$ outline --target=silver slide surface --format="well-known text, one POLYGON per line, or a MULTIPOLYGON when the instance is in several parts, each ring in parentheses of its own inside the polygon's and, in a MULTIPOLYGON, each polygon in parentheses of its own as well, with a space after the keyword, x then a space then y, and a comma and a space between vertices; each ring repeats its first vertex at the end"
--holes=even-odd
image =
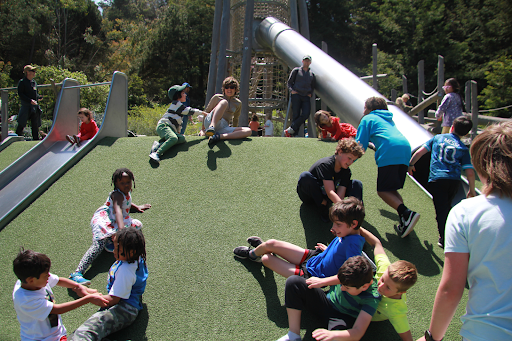
POLYGON ((82 142, 80 147, 73 146, 65 139, 66 135, 78 134, 78 126, 77 113, 80 107, 80 89, 77 81, 69 78, 64 81, 56 103, 54 119, 54 123, 47 137, 9 166, 0 173, 0 230, 4 227, 64 173, 81 159, 85 155, 104 137, 127 137, 127 114, 128 106, 127 102, 128 94, 127 79, 126 75, 120 72, 115 72, 112 79, 102 124, 99 131, 93 139, 82 142))
MULTIPOLYGON (((260 23, 255 33, 257 43, 261 46, 271 49, 275 55, 291 68, 300 66, 303 55, 310 55, 312 59, 311 68, 316 78, 316 93, 329 107, 339 117, 345 121, 357 127, 361 118, 363 117, 364 103, 367 98, 374 96, 383 96, 327 54, 306 39, 299 33, 277 19, 269 16, 260 23)), ((393 114, 393 120, 400 131, 408 140, 413 151, 433 136, 407 114, 394 105, 389 105, 389 109, 393 114)))

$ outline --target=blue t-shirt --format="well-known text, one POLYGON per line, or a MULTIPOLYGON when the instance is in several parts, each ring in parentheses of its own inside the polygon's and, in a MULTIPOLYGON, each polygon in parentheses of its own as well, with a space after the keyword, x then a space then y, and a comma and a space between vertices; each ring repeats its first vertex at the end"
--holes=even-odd
POLYGON ((127 303, 141 311, 143 307, 142 306, 141 297, 145 290, 148 275, 148 271, 144 261, 141 256, 137 262, 129 263, 126 261, 116 261, 110 268, 108 277, 107 290, 110 295, 119 297, 127 303))
POLYGON ((447 134, 442 134, 434 136, 422 146, 431 152, 429 182, 435 182, 436 180, 445 179, 456 180, 460 179, 461 174, 461 170, 473 169, 469 152, 469 149, 464 145, 456 134, 451 133, 447 134))
POLYGON ((361 255, 365 240, 361 235, 349 235, 342 238, 335 237, 332 242, 328 245, 327 249, 318 255, 309 259, 306 264, 307 271, 312 276, 320 278, 323 278, 337 275, 339 269, 347 259, 353 256, 361 255))
POLYGON ((409 161, 411 157, 411 148, 409 142, 398 129, 393 121, 393 114, 387 110, 374 110, 363 117, 359 124, 357 131, 356 139, 363 147, 366 150, 370 141, 376 146, 375 158, 377 166, 382 167, 392 165, 409 165, 409 161))

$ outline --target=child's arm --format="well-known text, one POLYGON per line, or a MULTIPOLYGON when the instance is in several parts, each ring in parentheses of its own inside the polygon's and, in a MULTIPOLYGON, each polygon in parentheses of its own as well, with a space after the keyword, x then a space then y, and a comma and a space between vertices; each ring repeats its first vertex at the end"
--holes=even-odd
POLYGON ((59 281, 57 285, 62 287, 69 288, 76 292, 80 296, 84 296, 76 300, 59 304, 54 304, 50 314, 62 314, 75 309, 79 307, 88 303, 92 303, 100 307, 107 307, 108 300, 104 296, 93 289, 89 289, 69 279, 65 278, 59 277, 59 281))
POLYGON ((115 216, 118 229, 120 229, 124 228, 124 222, 122 210, 123 195, 120 193, 116 191, 115 191, 110 195, 112 195, 114 214, 115 216))
POLYGON ((327 277, 325 278, 311 277, 306 280, 306 284, 308 284, 308 288, 310 289, 315 288, 321 288, 327 286, 331 286, 335 285, 340 284, 340 282, 336 274, 333 276, 327 277))
POLYGON ((96 289, 92 289, 88 288, 83 285, 77 283, 67 278, 59 277, 59 282, 55 285, 71 289, 80 297, 83 297, 89 294, 99 293, 96 289))
POLYGON ((341 198, 343 198, 346 190, 346 188, 341 186, 338 188, 338 192, 335 191, 334 181, 330 180, 323 180, 323 184, 327 195, 330 200, 334 203, 341 201, 341 198), (342 191, 339 189, 341 188, 345 189, 342 191), (340 197, 340 194, 344 195, 340 197))
POLYGON ((121 299, 120 297, 109 295, 104 295, 103 297, 107 302, 106 306, 110 306, 109 307, 116 305, 121 299))
POLYGON ((352 328, 347 330, 335 330, 331 331, 324 329, 317 329, 313 331, 312 336, 317 340, 333 341, 342 340, 360 340, 364 336, 373 316, 364 311, 361 311, 358 316, 352 328))
POLYGON ((374 255, 379 254, 385 254, 385 251, 380 241, 377 237, 367 230, 361 227, 360 228, 360 234, 374 249, 374 255))
POLYGON ((400 336, 403 341, 413 341, 412 335, 410 329, 409 331, 402 333, 397 334, 400 336))
POLYGON ((132 203, 131 207, 135 212, 142 213, 146 210, 152 207, 150 204, 138 205, 132 203))
POLYGON ((413 172, 416 171, 414 166, 417 161, 424 155, 429 151, 423 146, 417 150, 411 158, 408 170, 409 175, 413 175, 413 172))
POLYGON ((467 194, 467 198, 473 197, 476 196, 475 187, 475 172, 473 169, 469 168, 465 170, 466 176, 469 183, 469 189, 467 194))

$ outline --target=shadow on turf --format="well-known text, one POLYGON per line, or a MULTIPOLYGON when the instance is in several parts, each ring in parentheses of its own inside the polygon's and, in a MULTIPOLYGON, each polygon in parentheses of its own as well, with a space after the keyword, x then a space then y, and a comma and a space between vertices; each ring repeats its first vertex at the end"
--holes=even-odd
MULTIPOLYGON (((160 160, 162 161, 168 159, 173 158, 180 152, 188 151, 190 147, 191 147, 202 142, 202 140, 198 139, 199 140, 195 140, 184 142, 186 143, 176 145, 174 146, 161 156, 160 160)), ((157 168, 159 167, 159 163, 154 162, 149 159, 149 162, 152 168, 157 168)))
POLYGON ((315 249, 316 243, 322 243, 327 245, 331 242, 334 237, 330 230, 332 226, 332 222, 324 222, 321 220, 317 210, 315 206, 302 203, 300 207, 300 216, 303 226, 306 240, 307 248, 310 249, 315 249))
POLYGON ((216 151, 212 150, 213 146, 210 146, 210 150, 208 150, 207 157, 207 167, 212 171, 216 170, 217 168, 217 159, 222 158, 228 158, 232 153, 231 149, 226 144, 224 141, 220 141, 214 146, 218 146, 218 150, 216 151))

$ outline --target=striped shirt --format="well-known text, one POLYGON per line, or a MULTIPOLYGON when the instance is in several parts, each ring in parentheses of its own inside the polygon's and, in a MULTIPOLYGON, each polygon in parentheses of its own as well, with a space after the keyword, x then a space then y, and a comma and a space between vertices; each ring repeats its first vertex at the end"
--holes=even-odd
POLYGON ((158 124, 167 124, 173 129, 175 133, 179 133, 181 131, 181 127, 183 120, 183 116, 189 115, 193 115, 197 113, 202 112, 200 110, 185 106, 181 101, 176 100, 171 103, 167 111, 158 122, 158 124))

